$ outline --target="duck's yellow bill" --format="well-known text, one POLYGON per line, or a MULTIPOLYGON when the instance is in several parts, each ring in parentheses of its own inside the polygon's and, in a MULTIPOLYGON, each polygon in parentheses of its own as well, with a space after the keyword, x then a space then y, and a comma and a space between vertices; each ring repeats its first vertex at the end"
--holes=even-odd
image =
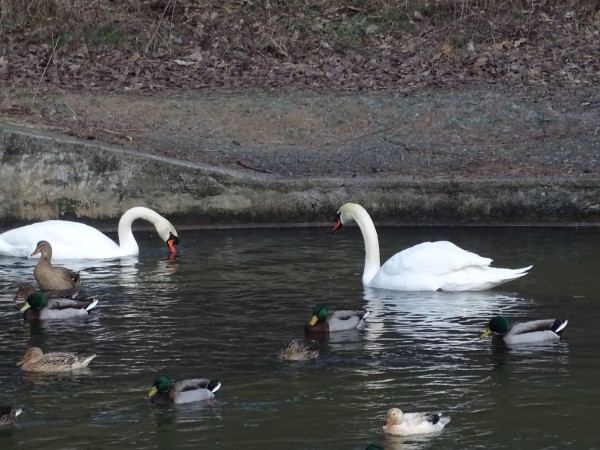
POLYGON ((480 336, 480 338, 483 338, 491 334, 492 333, 491 328, 490 330, 489 328, 485 330, 480 336))
POLYGON ((318 321, 318 317, 315 315, 313 315, 309 324, 310 326, 314 326, 318 321))
POLYGON ((26 310, 30 308, 30 304, 29 303, 25 303, 25 305, 20 309, 20 313, 22 313, 26 311, 26 310))
POLYGON ((154 396, 158 391, 158 390, 155 386, 148 392, 147 396, 150 398, 154 396))

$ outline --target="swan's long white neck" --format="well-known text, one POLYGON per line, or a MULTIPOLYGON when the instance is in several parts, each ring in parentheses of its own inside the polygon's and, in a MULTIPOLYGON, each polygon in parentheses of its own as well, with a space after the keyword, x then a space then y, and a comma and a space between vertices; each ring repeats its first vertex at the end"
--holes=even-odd
POLYGON ((379 270, 380 268, 380 255, 378 237, 375 227, 372 220, 366 210, 358 204, 352 204, 347 213, 358 225, 362 233, 365 246, 365 261, 362 281, 364 286, 368 286, 379 270))
POLYGON ((118 229, 119 245, 122 251, 126 254, 135 254, 139 253, 139 248, 132 231, 132 223, 138 219, 143 219, 149 221, 156 227, 158 222, 163 218, 159 214, 149 208, 141 207, 134 207, 124 213, 119 222, 118 229))

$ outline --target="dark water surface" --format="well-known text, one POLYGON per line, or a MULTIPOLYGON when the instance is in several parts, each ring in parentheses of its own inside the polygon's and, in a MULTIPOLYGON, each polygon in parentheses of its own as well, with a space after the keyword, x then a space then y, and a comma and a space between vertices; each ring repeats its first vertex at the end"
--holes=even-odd
POLYGON ((68 267, 82 269, 85 286, 101 300, 90 317, 63 322, 23 323, 11 300, 19 283, 32 280, 34 261, 0 257, 0 404, 14 403, 24 408, 18 427, 0 431, 0 449, 206 448, 217 449, 364 449, 369 442, 377 442, 389 449, 466 448, 573 449, 600 448, 600 433, 595 422, 600 415, 600 318, 599 293, 600 229, 508 228, 384 228, 379 230, 383 259, 405 247, 427 240, 448 239, 465 248, 493 258, 497 267, 535 266, 528 276, 492 291, 476 293, 412 293, 364 290, 361 284, 364 250, 358 228, 347 228, 333 237, 326 228, 182 231, 179 256, 170 262, 156 236, 141 234, 139 258, 100 262, 69 262, 68 267), (372 312, 365 332, 345 332, 322 341, 322 355, 317 361, 288 363, 277 360, 278 350, 286 340, 303 336, 303 324, 315 302, 327 302, 333 309, 366 307, 372 312), (490 341, 477 338, 491 316, 500 313, 516 319, 568 318, 570 322, 559 344, 505 351, 492 349, 490 341), (224 384, 213 402, 155 408, 145 397, 156 374, 165 372, 176 378, 202 376, 218 377, 224 384), (438 435, 402 439, 385 437, 380 431, 387 410, 395 405, 409 411, 442 410, 452 417, 451 423, 438 435), (23 373, 14 365, 28 347, 36 345, 47 351, 77 351, 98 353, 88 370, 77 374, 35 375, 23 373))

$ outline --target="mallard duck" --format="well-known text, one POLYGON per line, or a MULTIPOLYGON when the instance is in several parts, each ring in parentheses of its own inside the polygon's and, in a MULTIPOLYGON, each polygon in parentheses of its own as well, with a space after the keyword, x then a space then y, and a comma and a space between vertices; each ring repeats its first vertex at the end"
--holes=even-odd
POLYGON ((387 419, 385 424, 382 428, 383 432, 394 435, 403 436, 419 434, 424 434, 437 432, 442 430, 446 424, 450 422, 450 417, 446 416, 442 416, 442 413, 403 413, 401 409, 397 408, 392 408, 387 413, 387 419))
POLYGON ((505 316, 496 316, 489 321, 488 328, 479 336, 483 338, 493 333, 493 342, 497 344, 515 345, 522 344, 546 343, 559 340, 562 332, 568 323, 568 320, 552 319, 531 321, 513 324, 505 316))
POLYGON ((59 260, 66 259, 105 259, 139 255, 139 248, 132 231, 132 223, 138 219, 146 220, 152 223, 161 239, 166 242, 170 252, 174 255, 178 241, 178 234, 172 224, 165 218, 151 209, 143 207, 134 207, 125 212, 119 222, 118 229, 119 245, 99 230, 82 223, 60 220, 51 220, 35 223, 8 231, 0 235, 0 255, 20 257, 28 257, 32 247, 41 239, 52 241, 54 248, 54 257, 59 260))
POLYGON ((53 352, 44 354, 40 348, 36 347, 32 347, 27 350, 23 358, 17 362, 17 367, 29 372, 65 372, 85 368, 96 356, 95 354, 78 356, 76 353, 62 352, 53 352))
POLYGON ((279 354, 280 359, 294 361, 316 359, 319 355, 319 344, 317 341, 310 339, 294 339, 285 345, 281 350, 279 354))
POLYGON ((166 375, 160 375, 155 380, 153 386, 148 395, 152 403, 159 404, 179 404, 198 401, 208 400, 214 398, 214 393, 220 389, 221 383, 216 380, 206 378, 188 379, 173 381, 166 375))
POLYGON ((329 311, 328 306, 324 304, 317 304, 312 310, 312 317, 310 321, 305 324, 305 331, 308 333, 327 333, 347 330, 365 327, 365 320, 370 313, 369 311, 357 310, 349 310, 329 311))
MULTIPOLYGON (((87 295, 85 291, 81 290, 74 291, 46 291, 44 294, 48 300, 55 299, 65 299, 76 300, 82 302, 89 302, 93 301, 93 298, 87 295)), ((38 291, 32 284, 24 284, 19 286, 13 299, 13 303, 25 302, 29 296, 38 291)))
POLYGON ((65 291, 72 291, 80 288, 81 284, 80 273, 63 267, 56 267, 51 264, 52 254, 52 247, 50 243, 42 240, 38 242, 36 248, 31 256, 33 256, 39 253, 41 256, 34 270, 34 277, 38 284, 42 290, 65 291))
POLYGON ((516 269, 493 268, 489 266, 492 260, 462 249, 454 244, 446 241, 432 242, 425 242, 406 249, 394 255, 381 267, 377 232, 370 216, 362 206, 352 203, 345 203, 337 212, 333 233, 341 229, 342 225, 355 221, 362 232, 365 246, 365 261, 362 281, 364 286, 391 290, 412 291, 457 291, 486 290, 525 275, 532 266, 516 269))
POLYGON ((23 412, 22 408, 15 408, 11 406, 0 406, 0 427, 6 427, 15 425, 17 422, 17 417, 23 412))
POLYGON ((25 320, 70 319, 71 318, 88 315, 90 310, 97 306, 98 300, 92 298, 82 301, 74 300, 66 298, 54 299, 48 300, 45 294, 40 291, 36 291, 29 295, 25 304, 20 310, 25 320))

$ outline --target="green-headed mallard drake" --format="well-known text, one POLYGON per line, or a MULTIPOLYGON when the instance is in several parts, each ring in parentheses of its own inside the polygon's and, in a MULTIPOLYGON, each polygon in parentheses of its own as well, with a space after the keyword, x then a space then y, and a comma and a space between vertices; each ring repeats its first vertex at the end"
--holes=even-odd
POLYGON ((91 298, 87 300, 83 301, 74 300, 66 298, 57 298, 49 300, 42 291, 36 291, 29 295, 25 304, 20 310, 25 320, 69 319, 74 317, 87 316, 90 310, 97 306, 98 300, 91 298))
POLYGON ((80 369, 87 367, 96 356, 95 354, 89 355, 82 355, 80 356, 75 353, 65 352, 53 352, 44 354, 40 348, 36 347, 32 347, 27 350, 23 358, 17 364, 22 370, 30 372, 65 372, 80 369))
POLYGON ((387 419, 385 424, 382 428, 384 433, 400 436, 405 436, 419 434, 425 434, 437 432, 442 430, 446 424, 450 422, 450 417, 441 415, 443 413, 403 413, 401 409, 397 408, 392 408, 387 413, 387 419))
POLYGON ((312 310, 312 317, 310 321, 305 324, 305 331, 308 333, 327 333, 348 330, 357 328, 359 329, 365 327, 365 319, 369 316, 369 311, 357 310, 348 310, 330 311, 327 305, 323 304, 317 304, 312 310))
POLYGON ((488 328, 479 336, 483 338, 493 333, 493 343, 511 345, 525 344, 546 343, 559 340, 562 332, 568 323, 568 320, 553 319, 539 320, 517 323, 514 326, 505 316, 496 316, 489 321, 488 328))
POLYGON ((16 408, 11 406, 0 406, 0 428, 5 427, 14 426, 17 422, 17 417, 24 411, 20 408, 16 408))
POLYGON ((179 404, 198 401, 208 400, 214 398, 214 394, 221 387, 221 383, 216 380, 205 378, 188 379, 173 381, 166 375, 160 375, 154 381, 153 386, 148 395, 152 403, 159 404, 179 404))
POLYGON ((52 248, 49 242, 42 240, 37 243, 37 246, 31 256, 42 254, 34 270, 34 277, 41 289, 45 291, 72 291, 80 288, 81 284, 80 273, 63 267, 56 267, 51 264, 52 254, 52 248))
POLYGON ((279 354, 280 359, 294 361, 316 359, 319 355, 319 344, 317 341, 310 339, 294 339, 285 345, 281 350, 279 354))

